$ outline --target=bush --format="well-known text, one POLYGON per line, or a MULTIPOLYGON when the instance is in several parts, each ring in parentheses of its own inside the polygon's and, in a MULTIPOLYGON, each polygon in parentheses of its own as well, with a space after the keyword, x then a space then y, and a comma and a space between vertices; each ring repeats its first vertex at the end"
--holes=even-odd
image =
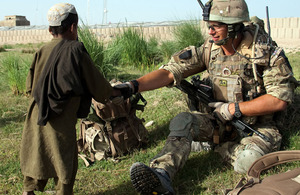
POLYGON ((188 20, 190 21, 185 21, 175 28, 174 32, 173 32, 176 44, 180 50, 184 48, 192 45, 193 46, 199 47, 200 46, 204 43, 204 39, 200 25, 200 21, 198 20, 188 20))
POLYGON ((154 67, 159 64, 163 62, 167 62, 174 53, 190 45, 199 46, 203 44, 204 40, 200 26, 199 20, 192 20, 183 22, 175 28, 174 33, 173 31, 175 41, 165 41, 160 44, 155 37, 152 37, 148 40, 145 39, 141 29, 134 27, 128 27, 120 28, 120 33, 109 43, 104 52, 104 63, 116 66, 117 65, 129 66, 133 66, 137 68, 142 71, 147 70, 151 67, 154 67))
POLYGON ((0 52, 5 52, 6 51, 4 47, 1 46, 0 48, 0 52))
POLYGON ((21 94, 25 94, 26 90, 26 79, 29 67, 30 67, 31 62, 31 58, 20 58, 20 56, 14 55, 8 55, 2 59, 1 62, 3 69, 4 72, 2 73, 8 83, 14 94, 18 95, 21 94))
POLYGON ((111 63, 115 65, 121 65, 139 67, 145 65, 150 65, 154 63, 161 58, 159 56, 158 43, 155 38, 151 38, 148 42, 144 39, 143 35, 140 30, 133 27, 129 27, 127 28, 120 29, 120 34, 116 35, 116 37, 108 46, 106 55, 107 59, 107 62, 111 63))
POLYGON ((165 41, 161 43, 160 49, 161 51, 164 59, 165 61, 170 59, 172 55, 176 52, 180 50, 177 43, 174 41, 165 41))
POLYGON ((175 28, 173 31, 174 39, 174 41, 165 41, 161 43, 160 48, 162 54, 164 59, 164 61, 169 60, 174 53, 183 49, 189 46, 194 46, 198 47, 202 45, 204 42, 204 36, 202 35, 202 31, 200 27, 200 21, 198 20, 188 20, 190 21, 185 21, 181 23, 177 26, 175 28))
POLYGON ((91 32, 87 26, 83 24, 83 25, 78 28, 78 32, 79 40, 83 43, 95 65, 102 73, 105 76, 103 77, 107 77, 108 73, 109 73, 114 70, 112 65, 110 64, 104 63, 104 47, 103 42, 99 41, 98 41, 97 37, 93 34, 91 32))

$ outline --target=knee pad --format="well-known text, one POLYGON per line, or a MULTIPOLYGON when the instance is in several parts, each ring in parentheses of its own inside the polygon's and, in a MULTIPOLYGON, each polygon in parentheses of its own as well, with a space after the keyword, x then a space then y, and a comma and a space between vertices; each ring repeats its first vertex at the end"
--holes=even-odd
POLYGON ((190 140, 192 140, 192 137, 190 132, 193 121, 193 115, 187 112, 182 112, 184 113, 180 113, 171 120, 169 127, 170 132, 169 137, 185 137, 189 139, 190 140))
POLYGON ((192 141, 191 146, 191 151, 195 152, 208 151, 212 150, 213 147, 213 143, 209 142, 208 142, 192 141))
POLYGON ((248 149, 250 150, 245 150, 240 153, 237 157, 237 158, 234 163, 234 170, 237 172, 242 173, 246 173, 254 161, 264 155, 256 150, 254 150, 248 149))

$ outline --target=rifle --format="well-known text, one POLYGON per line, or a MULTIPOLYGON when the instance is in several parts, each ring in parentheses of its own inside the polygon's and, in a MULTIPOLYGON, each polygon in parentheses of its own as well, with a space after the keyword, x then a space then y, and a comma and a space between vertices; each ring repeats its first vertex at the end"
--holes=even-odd
MULTIPOLYGON (((177 88, 187 94, 189 98, 193 100, 194 101, 198 101, 203 103, 207 105, 211 102, 216 102, 216 100, 215 100, 206 92, 205 87, 197 87, 189 82, 185 80, 182 80, 180 84, 176 86, 177 88)), ((263 139, 268 142, 270 142, 270 138, 256 130, 250 127, 249 125, 242 121, 236 118, 235 118, 231 121, 230 121, 232 125, 236 128, 242 137, 245 137, 250 135, 253 133, 257 134, 259 136, 263 139), (247 130, 250 130, 250 133, 247 133, 247 130)))

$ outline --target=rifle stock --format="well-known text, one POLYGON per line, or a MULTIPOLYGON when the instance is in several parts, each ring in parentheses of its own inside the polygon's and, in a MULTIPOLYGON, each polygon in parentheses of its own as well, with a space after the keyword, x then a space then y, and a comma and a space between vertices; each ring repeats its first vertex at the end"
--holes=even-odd
MULTIPOLYGON (((185 80, 182 80, 180 84, 176 86, 177 88, 187 94, 190 98, 203 103, 207 105, 212 102, 216 102, 217 101, 207 95, 204 91, 203 91, 189 82, 185 80)), ((235 118, 231 121, 230 121, 233 126, 236 127, 236 128, 243 137, 248 136, 250 135, 246 132, 247 129, 256 134, 266 141, 269 142, 270 142, 270 138, 250 127, 249 125, 238 119, 235 118)))

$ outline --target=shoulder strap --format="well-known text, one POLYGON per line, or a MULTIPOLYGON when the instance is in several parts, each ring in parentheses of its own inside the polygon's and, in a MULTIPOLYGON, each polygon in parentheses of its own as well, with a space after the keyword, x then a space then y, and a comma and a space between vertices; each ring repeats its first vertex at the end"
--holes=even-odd
POLYGON ((213 43, 210 42, 210 39, 206 39, 205 43, 204 41, 203 52, 205 52, 201 55, 203 56, 202 59, 205 64, 205 65, 207 68, 208 69, 210 58, 211 54, 211 50, 213 43))
POLYGON ((117 150, 113 141, 113 135, 111 123, 112 122, 108 121, 106 123, 107 132, 109 136, 110 140, 109 138, 110 149, 111 147, 112 156, 114 157, 118 154, 117 150))
POLYGON ((247 180, 246 178, 242 178, 234 188, 233 190, 227 190, 226 194, 231 195, 237 195, 244 189, 252 186, 255 184, 260 182, 260 175, 261 171, 266 170, 274 166, 288 162, 299 160, 300 160, 300 150, 294 150, 290 151, 283 151, 273 152, 265 155, 258 159, 252 164, 247 173, 247 180))
POLYGON ((247 173, 247 177, 249 178, 253 178, 254 180, 259 179, 259 178, 261 171, 268 169, 274 166, 288 162, 299 160, 300 160, 300 150, 292 150, 290 151, 283 151, 273 152, 265 155, 260 158, 253 163, 249 169, 247 173))
POLYGON ((146 100, 142 95, 141 93, 137 93, 130 98, 130 102, 132 107, 132 109, 141 110, 139 111, 144 111, 144 107, 147 105, 147 101, 146 100), (141 104, 137 103, 140 101, 139 100, 141 100, 142 104, 141 104))
POLYGON ((82 119, 80 121, 80 126, 79 139, 83 139, 82 140, 83 147, 86 142, 85 135, 86 128, 87 129, 92 126, 93 126, 94 122, 88 120, 82 119))

